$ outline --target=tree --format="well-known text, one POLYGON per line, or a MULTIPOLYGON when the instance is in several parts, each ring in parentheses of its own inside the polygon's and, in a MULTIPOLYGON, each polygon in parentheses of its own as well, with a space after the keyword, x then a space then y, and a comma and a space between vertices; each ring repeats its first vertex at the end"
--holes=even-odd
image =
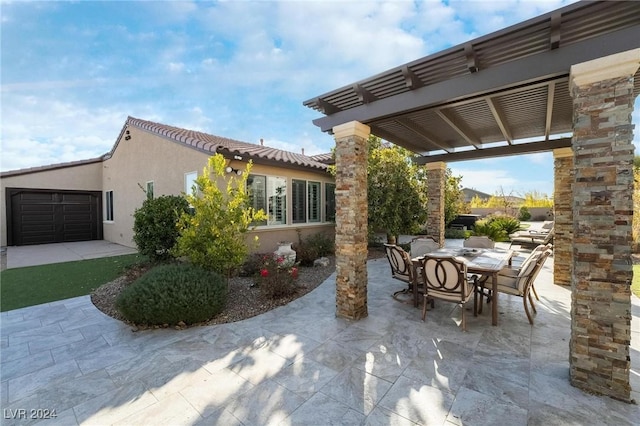
POLYGON ((151 260, 158 261, 165 260, 171 257, 171 250, 175 245, 179 234, 177 223, 181 215, 188 212, 188 203, 183 196, 179 196, 168 195, 155 198, 147 198, 143 203, 141 208, 135 210, 134 217, 134 240, 140 253, 149 256, 151 260))
POLYGON ((370 231, 382 230, 386 232, 389 237, 394 237, 402 233, 413 233, 423 226, 426 220, 427 187, 423 170, 411 162, 411 153, 406 149, 390 144, 383 144, 380 138, 371 135, 369 139, 368 174, 368 223, 370 231))
POLYGON ((446 178, 445 189, 445 226, 448 226, 460 213, 464 213, 466 210, 461 184, 462 176, 453 177, 451 169, 447 168, 445 174, 446 178))
POLYGON ((202 175, 197 178, 195 182, 197 189, 194 194, 185 195, 187 200, 194 210, 194 214, 182 214, 179 223, 180 234, 178 238, 175 252, 179 256, 185 256, 194 264, 229 277, 232 271, 242 265, 248 255, 249 250, 244 237, 252 223, 266 219, 266 214, 261 210, 257 211, 250 206, 246 183, 251 167, 250 162, 240 176, 233 174, 225 175, 226 160, 220 153, 210 157, 202 175))

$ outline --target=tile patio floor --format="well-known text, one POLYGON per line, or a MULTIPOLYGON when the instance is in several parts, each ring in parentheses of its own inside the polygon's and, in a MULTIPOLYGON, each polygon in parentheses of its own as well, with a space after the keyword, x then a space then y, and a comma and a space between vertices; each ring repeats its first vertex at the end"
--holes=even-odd
MULTIPOLYGON (((469 313, 468 332, 464 333, 455 325, 460 311, 441 301, 428 315, 426 323, 421 322, 419 310, 392 300, 390 294, 402 286, 391 279, 386 258, 368 262, 369 317, 355 323, 335 318, 335 280, 333 276, 314 291, 284 307, 238 323, 181 330, 134 331, 96 310, 87 296, 1 313, 1 384, 2 424, 171 425, 414 425, 552 425, 563 424, 598 425, 631 425, 640 422, 640 406, 590 395, 570 386, 568 380, 569 290, 551 284, 552 257, 535 283, 541 298, 534 326, 529 325, 519 299, 500 294, 500 326, 490 326, 490 308, 476 319, 469 313), (29 420, 30 410, 55 410, 58 417, 52 420, 29 420)), ((633 296, 632 355, 631 380, 635 399, 640 402, 640 300, 633 296)))

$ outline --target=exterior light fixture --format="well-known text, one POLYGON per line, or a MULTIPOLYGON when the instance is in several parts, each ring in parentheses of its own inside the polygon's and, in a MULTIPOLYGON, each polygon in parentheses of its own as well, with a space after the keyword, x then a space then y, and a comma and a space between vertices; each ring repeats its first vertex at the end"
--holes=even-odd
POLYGON ((239 176, 243 175, 243 171, 239 169, 232 168, 231 166, 227 166, 225 169, 225 171, 227 174, 234 173, 239 176))

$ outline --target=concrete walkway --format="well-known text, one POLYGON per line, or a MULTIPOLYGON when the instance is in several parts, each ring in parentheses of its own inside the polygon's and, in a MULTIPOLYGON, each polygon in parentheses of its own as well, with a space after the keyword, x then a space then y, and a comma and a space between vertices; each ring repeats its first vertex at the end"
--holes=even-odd
POLYGON ((81 242, 48 244, 24 246, 11 246, 7 247, 7 269, 47 264, 66 262, 137 253, 136 249, 103 240, 81 242))
MULTIPOLYGON (((1 313, 1 401, 4 416, 2 424, 87 425, 361 425, 545 425, 556 424, 605 425, 638 425, 640 407, 585 393, 569 385, 568 343, 570 336, 570 290, 552 284, 552 259, 547 262, 536 283, 540 299, 534 327, 528 323, 519 298, 500 295, 500 326, 491 327, 490 308, 475 319, 469 311, 468 332, 462 332, 457 325, 461 313, 450 304, 439 302, 422 323, 419 309, 395 301, 389 296, 403 285, 391 278, 386 258, 368 261, 368 318, 356 322, 335 318, 335 276, 331 277, 315 290, 288 305, 242 322, 183 330, 163 329, 132 332, 130 328, 96 310, 88 296, 1 313), (50 414, 55 409, 56 419, 29 418, 50 414)), ((631 375, 634 399, 640 400, 640 300, 633 296, 631 375)))

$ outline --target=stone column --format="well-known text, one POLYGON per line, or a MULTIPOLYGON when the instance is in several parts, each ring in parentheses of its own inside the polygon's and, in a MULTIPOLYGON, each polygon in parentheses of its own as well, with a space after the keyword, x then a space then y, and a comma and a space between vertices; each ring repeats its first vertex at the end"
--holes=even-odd
POLYGON ((441 247, 444 246, 445 238, 444 234, 445 224, 444 210, 445 204, 446 165, 447 164, 443 162, 426 163, 428 189, 427 218, 427 233, 435 239, 439 243, 441 247))
POLYGON ((572 268, 573 222, 573 195, 574 165, 573 152, 572 148, 561 148, 553 151, 555 176, 554 183, 554 284, 567 286, 571 285, 572 268))
POLYGON ((630 286, 632 278, 631 247, 632 243, 633 187, 632 161, 634 153, 632 116, 634 75, 640 64, 640 48, 626 52, 571 66, 570 88, 574 106, 574 130, 573 143, 575 171, 573 213, 573 261, 570 357, 570 378, 572 385, 587 391, 610 396, 623 401, 630 401, 630 329, 631 315, 630 286))
POLYGON ((336 142, 336 188, 335 192, 336 202, 336 315, 341 318, 358 320, 367 317, 367 250, 368 240, 367 231, 368 211, 367 188, 367 168, 369 127, 361 123, 354 121, 334 127, 333 131, 336 142))

